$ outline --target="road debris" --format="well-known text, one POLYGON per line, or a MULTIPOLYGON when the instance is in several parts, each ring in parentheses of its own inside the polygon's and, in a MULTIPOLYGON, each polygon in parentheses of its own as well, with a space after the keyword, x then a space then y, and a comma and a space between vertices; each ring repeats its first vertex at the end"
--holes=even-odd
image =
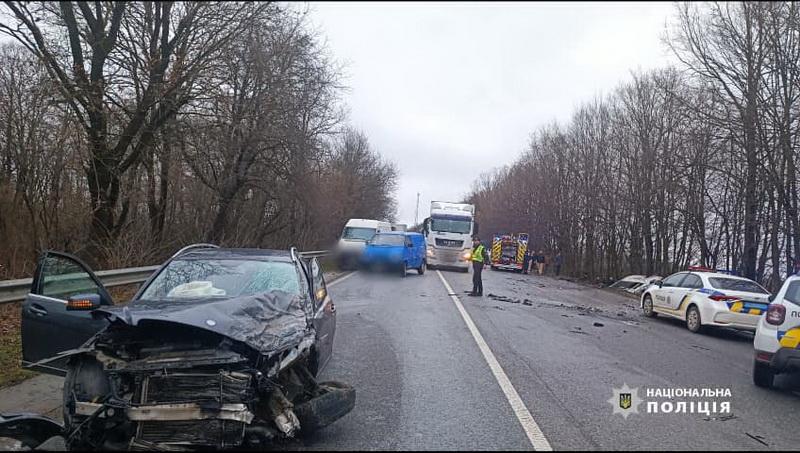
POLYGON ((757 435, 753 435, 749 433, 746 432, 745 434, 749 437, 764 445, 765 446, 769 446, 769 444, 763 440, 763 436, 757 435))

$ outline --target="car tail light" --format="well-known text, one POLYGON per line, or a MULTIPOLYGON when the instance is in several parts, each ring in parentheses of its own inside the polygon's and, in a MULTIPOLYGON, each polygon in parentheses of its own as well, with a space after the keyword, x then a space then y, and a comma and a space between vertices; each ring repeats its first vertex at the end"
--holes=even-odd
POLYGON ((772 353, 766 352, 757 351, 756 354, 755 359, 756 361, 765 362, 770 362, 772 358, 773 354, 772 353))
POLYGON ((738 300, 739 298, 735 296, 729 296, 721 294, 715 294, 708 297, 711 299, 717 301, 723 301, 738 300))
POLYGON ((783 305, 775 304, 770 304, 767 311, 766 316, 766 322, 773 325, 779 325, 783 323, 785 319, 786 310, 783 305))

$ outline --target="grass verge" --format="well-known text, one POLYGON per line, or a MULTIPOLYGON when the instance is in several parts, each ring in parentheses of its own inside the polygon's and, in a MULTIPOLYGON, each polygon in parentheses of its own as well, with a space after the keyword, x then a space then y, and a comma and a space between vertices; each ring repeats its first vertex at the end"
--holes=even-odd
POLYGON ((20 323, 20 309, 21 303, 7 303, 0 305, 0 388, 10 386, 18 383, 37 374, 37 373, 21 368, 21 346, 20 323))

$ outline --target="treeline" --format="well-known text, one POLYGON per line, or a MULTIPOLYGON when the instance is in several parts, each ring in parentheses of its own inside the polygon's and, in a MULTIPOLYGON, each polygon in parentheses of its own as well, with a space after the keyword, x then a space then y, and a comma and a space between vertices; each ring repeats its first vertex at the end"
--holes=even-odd
POLYGON ((104 268, 156 263, 185 243, 208 241, 231 246, 282 248, 292 245, 307 249, 327 246, 336 238, 348 217, 393 218, 397 168, 371 148, 365 134, 348 126, 340 97, 343 88, 341 71, 309 24, 307 12, 286 4, 239 2, 119 2, 5 2, 0 32, 12 38, 0 47, 0 279, 32 274, 37 252, 46 248, 71 251, 104 268))
POLYGON ((681 62, 678 67, 636 74, 610 94, 580 105, 566 124, 552 124, 536 130, 525 153, 510 166, 480 176, 468 198, 475 203, 483 232, 530 232, 535 246, 564 253, 565 269, 574 275, 594 279, 633 273, 666 275, 692 265, 726 268, 775 288, 800 257, 800 220, 798 216, 798 157, 800 133, 800 12, 796 3, 679 3, 664 40, 681 62))

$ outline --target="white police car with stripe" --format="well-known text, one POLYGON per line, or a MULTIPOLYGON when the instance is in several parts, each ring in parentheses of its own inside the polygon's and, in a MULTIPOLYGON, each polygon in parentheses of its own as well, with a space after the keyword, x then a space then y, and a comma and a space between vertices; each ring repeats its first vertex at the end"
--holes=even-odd
POLYGON ((687 271, 679 272, 651 285, 642 295, 640 305, 646 316, 653 317, 659 314, 683 320, 690 331, 698 332, 705 326, 727 327, 751 331, 755 331, 760 319, 767 309, 769 302, 769 292, 757 283, 751 280, 720 271, 699 267, 689 267, 687 271))
POLYGON ((762 387, 772 387, 775 375, 792 371, 800 371, 800 275, 789 276, 770 304, 766 314, 760 321, 754 339, 755 355, 753 373, 753 380, 756 385, 762 387))

